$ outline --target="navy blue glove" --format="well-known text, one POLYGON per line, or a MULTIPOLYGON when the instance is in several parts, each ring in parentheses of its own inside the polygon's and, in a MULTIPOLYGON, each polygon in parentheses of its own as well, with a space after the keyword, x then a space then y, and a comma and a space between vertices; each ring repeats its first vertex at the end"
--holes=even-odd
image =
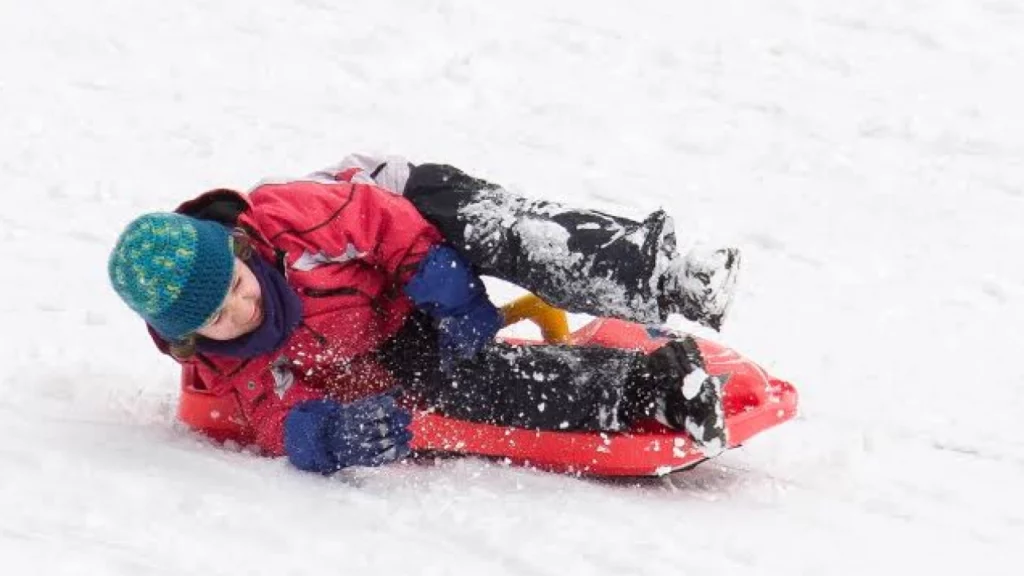
POLYGON ((399 406, 391 394, 383 394, 344 405, 331 400, 311 400, 296 405, 289 411, 284 424, 284 444, 289 460, 299 469, 328 474, 350 466, 378 466, 403 458, 409 454, 412 435, 407 429, 412 416, 399 406))
POLYGON ((439 343, 445 365, 450 365, 454 359, 467 359, 473 357, 483 346, 492 341, 504 323, 499 310, 484 296, 472 303, 464 313, 441 318, 438 322, 439 343))
POLYGON ((452 248, 441 244, 433 247, 420 265, 418 270, 405 287, 405 292, 419 308, 425 311, 433 317, 439 332, 439 342, 443 365, 449 365, 453 359, 473 357, 487 342, 492 341, 503 324, 501 313, 488 299, 483 282, 472 270, 469 264, 452 248))

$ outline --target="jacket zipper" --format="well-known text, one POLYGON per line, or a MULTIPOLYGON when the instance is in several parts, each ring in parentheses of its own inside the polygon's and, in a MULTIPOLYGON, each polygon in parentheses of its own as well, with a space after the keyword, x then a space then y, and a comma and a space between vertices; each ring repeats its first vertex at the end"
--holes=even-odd
POLYGON ((360 290, 350 287, 340 287, 336 288, 325 289, 311 288, 303 288, 302 291, 306 296, 318 298, 347 295, 355 295, 360 294, 360 290))

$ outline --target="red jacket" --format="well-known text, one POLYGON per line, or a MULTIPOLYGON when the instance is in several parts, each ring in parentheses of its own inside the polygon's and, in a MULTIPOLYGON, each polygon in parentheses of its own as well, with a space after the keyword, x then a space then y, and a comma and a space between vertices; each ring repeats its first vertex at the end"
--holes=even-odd
MULTIPOLYGON (((194 366, 200 381, 214 394, 234 394, 255 431, 257 444, 271 455, 283 455, 283 421, 289 409, 299 402, 327 396, 345 402, 392 387, 394 381, 384 368, 366 356, 398 331, 413 307, 402 289, 430 248, 441 241, 440 233, 403 197, 377 186, 350 182, 358 171, 348 170, 335 173, 331 182, 318 172, 313 179, 260 185, 246 195, 228 190, 214 190, 182 205, 177 211, 194 216, 241 224, 255 232, 253 245, 264 259, 284 265, 288 282, 303 302, 303 321, 284 345, 274 352, 247 360, 201 353, 180 362, 194 366)), ((167 351, 166 343, 156 338, 161 350, 167 351)))

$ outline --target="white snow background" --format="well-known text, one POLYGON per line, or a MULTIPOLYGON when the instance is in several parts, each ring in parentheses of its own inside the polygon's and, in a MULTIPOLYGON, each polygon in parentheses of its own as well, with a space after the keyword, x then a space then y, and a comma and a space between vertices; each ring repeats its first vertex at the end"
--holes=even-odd
MULTIPOLYGON (((1019 574, 1024 556, 1024 365, 1024 5, 1014 0, 517 1, 129 0, 0 0, 0 320, 0 570, 5 574, 429 574, 516 575, 737 574, 1019 574), (166 209, 212 186, 247 187, 265 176, 301 175, 355 151, 397 152, 418 161, 448 162, 521 192, 636 217, 662 206, 674 214, 680 234, 740 245, 746 257, 737 303, 720 339, 800 387, 802 416, 693 471, 642 484, 597 482, 468 460, 347 472, 328 479, 295 471, 287 463, 211 446, 174 422, 177 370, 153 349, 140 323, 108 288, 104 261, 120 227, 141 211, 166 209)), ((512 296, 509 287, 494 286, 498 301, 512 296)))

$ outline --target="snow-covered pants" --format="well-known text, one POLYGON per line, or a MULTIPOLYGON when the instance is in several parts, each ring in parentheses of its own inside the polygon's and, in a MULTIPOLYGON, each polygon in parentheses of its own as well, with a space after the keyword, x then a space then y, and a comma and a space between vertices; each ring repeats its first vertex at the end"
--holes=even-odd
MULTIPOLYGON (((413 167, 404 191, 425 218, 438 227, 449 243, 477 268, 480 274, 503 279, 533 292, 552 305, 573 312, 652 323, 664 320, 663 306, 658 303, 658 255, 674 256, 675 244, 671 221, 663 211, 654 212, 642 222, 519 196, 450 166, 429 164, 413 167)), ((433 330, 424 318, 416 316, 382 353, 384 362, 425 401, 453 417, 496 424, 543 429, 619 431, 626 428, 639 414, 635 375, 643 370, 643 356, 640 352, 596 347, 489 344, 473 359, 462 361, 445 374, 440 370, 433 330)))
POLYGON ((639 222, 600 212, 574 208, 548 201, 526 198, 446 165, 424 164, 411 169, 404 193, 424 217, 438 228, 451 245, 476 266, 479 273, 505 280, 531 291, 550 304, 568 311, 599 316, 610 316, 643 323, 659 323, 666 319, 665 306, 659 303, 659 254, 664 262, 675 257, 675 237, 671 219, 660 209, 639 222))
POLYGON ((447 372, 441 370, 435 330, 426 314, 415 313, 399 333, 379 351, 379 359, 407 389, 428 405, 451 417, 494 424, 538 429, 622 431, 644 411, 642 401, 648 400, 648 393, 637 388, 639 374, 644 374, 644 355, 635 351, 606 348, 540 344, 534 345, 518 345, 496 342, 487 345, 471 359, 459 361, 447 372))

